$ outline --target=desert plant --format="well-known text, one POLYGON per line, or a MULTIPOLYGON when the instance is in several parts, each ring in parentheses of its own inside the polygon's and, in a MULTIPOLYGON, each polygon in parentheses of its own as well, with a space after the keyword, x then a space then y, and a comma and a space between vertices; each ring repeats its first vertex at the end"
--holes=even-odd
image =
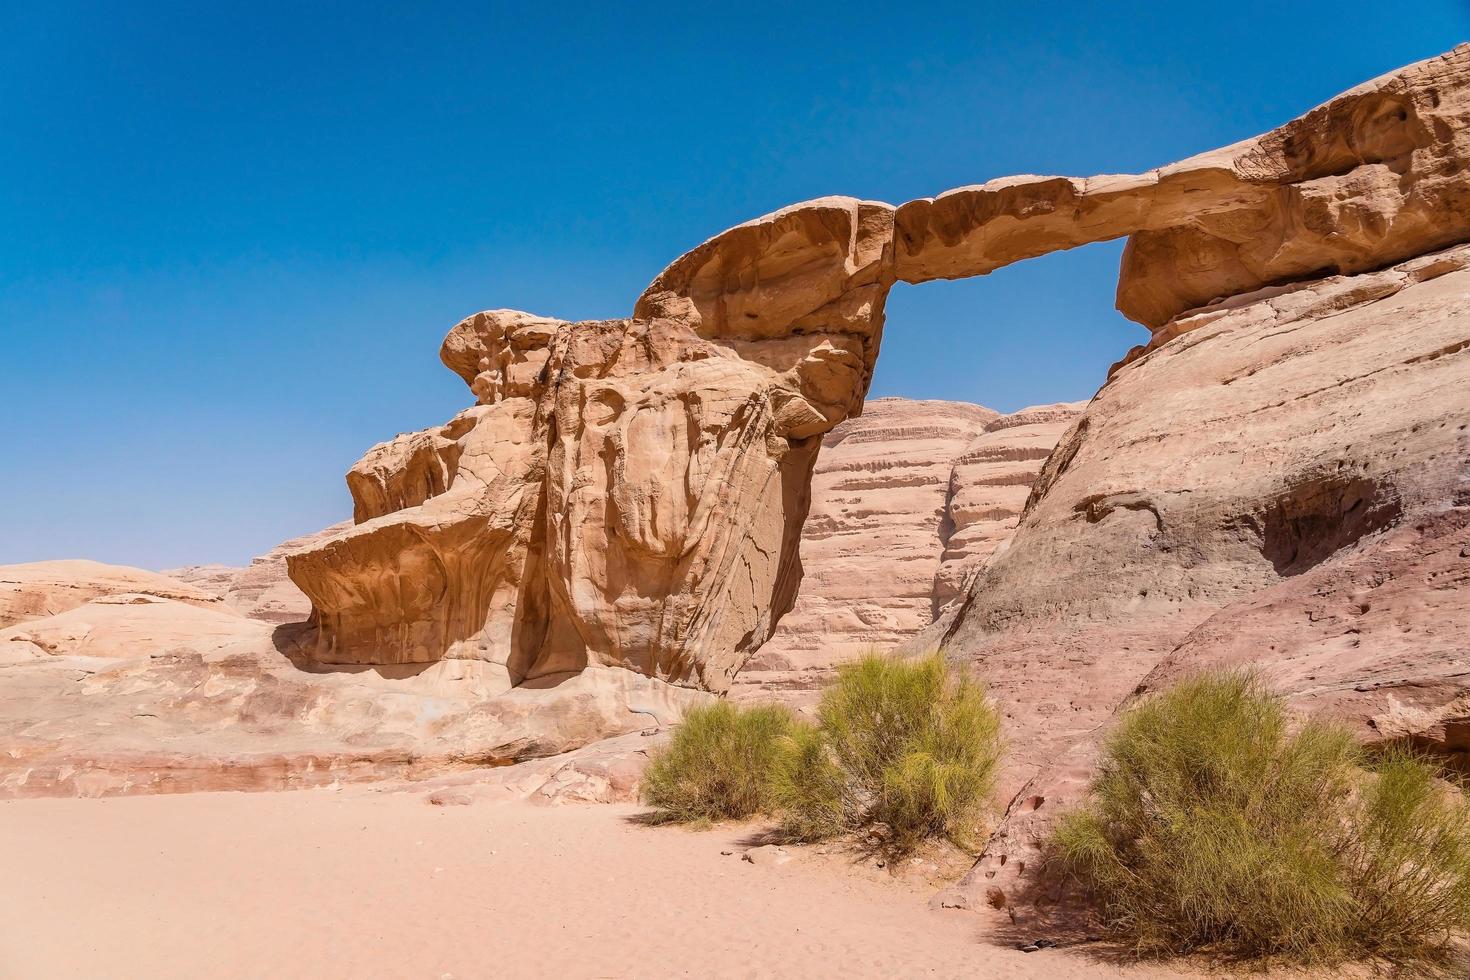
POLYGON ((824 693, 818 709, 818 731, 784 739, 773 782, 774 799, 790 833, 811 840, 841 832, 880 825, 887 830, 886 848, 904 853, 926 837, 946 837, 963 846, 971 845, 994 787, 1000 754, 999 719, 979 683, 967 675, 950 672, 941 653, 909 659, 871 654, 840 668, 835 683, 824 693))
POLYGON ((1370 766, 1372 774, 1360 788, 1345 852, 1345 876, 1353 901, 1351 942, 1359 948, 1394 960, 1409 960, 1447 951, 1455 934, 1470 928, 1470 806, 1436 779, 1436 766, 1402 746, 1392 746, 1370 766))
POLYGON ((1343 729, 1310 721, 1292 731, 1284 704, 1255 675, 1225 672, 1194 677, 1128 710, 1105 745, 1089 803, 1061 820, 1053 841, 1056 853, 1096 898, 1107 927, 1146 954, 1208 950, 1231 956, 1277 956, 1310 963, 1374 955, 1422 960, 1445 954, 1449 934, 1470 922, 1465 876, 1470 867, 1470 837, 1461 807, 1445 795, 1429 766, 1403 753, 1385 759, 1376 778, 1363 772, 1360 752, 1343 729))
POLYGON ((795 726, 782 740, 770 774, 770 790, 773 806, 781 817, 783 831, 794 840, 811 841, 826 839, 839 834, 846 826, 844 810, 844 773, 835 765, 824 734, 813 725, 795 726))
POLYGON ((674 732, 669 744, 652 759, 641 786, 641 800, 657 809, 659 818, 674 822, 745 818, 767 810, 769 778, 779 741, 799 725, 792 713, 780 705, 764 705, 741 708, 722 700, 692 709, 674 732))

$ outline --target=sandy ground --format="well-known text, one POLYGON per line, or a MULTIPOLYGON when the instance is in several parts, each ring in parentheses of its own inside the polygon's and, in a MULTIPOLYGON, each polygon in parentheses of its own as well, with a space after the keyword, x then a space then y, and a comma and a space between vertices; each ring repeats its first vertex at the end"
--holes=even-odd
POLYGON ((839 859, 808 853, 784 867, 756 866, 739 858, 751 828, 729 827, 700 832, 638 825, 629 806, 540 807, 520 802, 431 807, 422 795, 352 788, 281 793, 221 793, 94 800, 46 799, 0 803, 0 978, 269 978, 694 977, 1164 977, 1177 971, 1115 966, 1078 949, 1023 953, 986 939, 979 915, 926 908, 926 891, 850 870, 839 859))

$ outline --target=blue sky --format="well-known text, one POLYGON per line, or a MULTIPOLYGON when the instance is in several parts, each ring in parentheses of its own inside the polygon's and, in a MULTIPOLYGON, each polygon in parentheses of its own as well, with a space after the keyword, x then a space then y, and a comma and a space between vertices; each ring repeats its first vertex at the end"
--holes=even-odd
MULTIPOLYGON (((373 442, 441 422, 468 403, 468 390, 437 362, 437 344, 450 324, 478 308, 511 307, 573 319, 625 315, 643 286, 671 259, 718 230, 797 200, 835 193, 899 202, 1005 174, 1126 172, 1145 169, 1265 131, 1353 84, 1470 40, 1470 0, 1425 0, 1392 11, 1380 3, 1089 4, 743 4, 703 13, 696 4, 280 4, 20 3, 0 6, 0 563, 75 556, 154 567, 209 561, 241 563, 279 541, 349 515, 343 472, 373 442)), ((968 399, 1002 409, 1091 395, 1110 362, 1145 334, 1112 311, 1119 242, 1037 259, 981 279, 894 289, 874 394, 968 399)))

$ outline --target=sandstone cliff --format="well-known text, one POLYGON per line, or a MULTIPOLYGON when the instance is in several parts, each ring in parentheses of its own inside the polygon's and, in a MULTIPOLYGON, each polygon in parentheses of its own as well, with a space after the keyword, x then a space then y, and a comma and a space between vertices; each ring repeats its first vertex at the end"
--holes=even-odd
POLYGON ((1363 738, 1408 737, 1453 757, 1464 753, 1463 727, 1470 722, 1470 647, 1465 642, 1467 524, 1470 520, 1470 246, 1461 246, 1368 273, 1322 279, 1238 296, 1173 322, 1172 335, 1118 368, 1048 461, 1011 545, 983 570, 961 601, 925 637, 978 667, 1005 709, 1012 749, 1013 808, 970 886, 990 888, 1036 862, 1036 846, 1054 814, 1074 800, 1087 777, 1096 734, 1132 693, 1208 664, 1257 664, 1304 709, 1327 710, 1355 724, 1363 738))
POLYGON ((952 461, 945 512, 939 529, 943 550, 931 590, 934 616, 955 600, 992 554, 1006 543, 1014 531, 1041 467, 1063 434, 1085 407, 1083 402, 1034 406, 991 420, 980 434, 952 461))
POLYGON ((870 649, 887 649, 932 622, 932 591, 942 548, 941 533, 952 482, 952 461, 998 413, 969 403, 884 398, 866 402, 863 416, 845 421, 826 436, 812 479, 812 507, 801 536, 800 554, 804 576, 795 606, 737 679, 741 690, 760 693, 787 688, 810 689, 819 685, 832 666, 870 649))
POLYGON ((464 320, 445 338, 441 359, 470 386, 478 403, 438 429, 403 436, 374 448, 348 475, 357 526, 288 559, 291 577, 313 601, 317 660, 335 663, 420 663, 460 657, 495 664, 506 688, 599 665, 620 666, 676 683, 723 691, 792 605, 801 576, 799 544, 820 437, 860 410, 879 350, 887 291, 895 283, 980 275, 1022 259, 1106 239, 1129 236, 1118 291, 1119 309, 1152 329, 1151 350, 1210 322, 1191 312, 1267 288, 1366 273, 1470 239, 1470 133, 1470 45, 1361 86, 1262 136, 1141 175, 1005 178, 900 205, 833 197, 794 205, 719 234, 672 262, 639 297, 631 319, 569 324, 515 311, 489 311, 464 320))
MULTIPOLYGON (((1268 134, 1140 175, 1005 178, 900 205, 835 197, 801 203, 728 230, 673 261, 636 301, 632 318, 571 324, 504 309, 469 316, 448 333, 440 357, 466 383, 475 402, 444 425, 374 446, 347 476, 355 523, 287 556, 288 573, 313 604, 309 623, 271 628, 239 615, 170 652, 156 619, 175 598, 100 600, 11 628, 0 700, 0 788, 8 792, 122 792, 208 784, 170 773, 229 773, 254 786, 513 761, 671 719, 706 691, 724 691, 793 605, 803 576, 800 540, 822 437, 860 413, 881 343, 885 297, 892 284, 976 275, 1050 251, 1127 235, 1118 307, 1152 330, 1151 341, 1126 355, 1047 459, 1007 546, 980 560, 1020 495, 987 501, 964 493, 968 467, 1005 467, 1006 429, 951 472, 950 524, 936 588, 958 593, 916 643, 940 643, 985 674, 1006 716, 1014 801, 966 889, 990 888, 1034 864, 1036 835, 1085 779, 1095 737, 1131 693, 1204 663, 1263 659, 1302 706, 1324 707, 1356 721, 1365 737, 1405 736, 1450 755, 1463 749, 1470 656, 1462 644, 1470 439, 1470 45, 1357 87, 1268 134), (73 612, 105 624, 126 642, 81 649, 73 612)), ((973 487, 1020 486, 998 468, 973 487)))
POLYGON ((834 666, 870 650, 892 649, 929 625, 958 588, 1013 531, 1032 484, 1052 448, 1081 404, 1039 406, 1002 416, 989 409, 965 403, 884 398, 866 402, 863 415, 844 422, 827 435, 812 478, 812 506, 800 541, 804 579, 794 607, 782 620, 774 635, 744 667, 731 694, 764 698, 775 692, 817 690, 827 679, 834 666))

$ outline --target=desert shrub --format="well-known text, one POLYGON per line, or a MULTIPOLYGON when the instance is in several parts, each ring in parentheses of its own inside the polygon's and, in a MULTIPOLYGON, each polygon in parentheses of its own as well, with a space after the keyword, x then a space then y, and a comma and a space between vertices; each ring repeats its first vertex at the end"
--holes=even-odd
POLYGON ((886 847, 897 852, 907 851, 926 837, 946 837, 965 847, 972 843, 993 789, 1000 755, 999 718, 978 681, 949 671, 940 653, 912 659, 870 655, 840 669, 835 683, 824 693, 818 709, 818 730, 786 738, 773 777, 773 797, 789 832, 804 839, 818 839, 843 831, 881 825, 887 832, 886 847))
POLYGON ((846 825, 844 809, 844 775, 834 762, 823 733, 813 725, 796 727, 783 738, 770 775, 770 789, 773 806, 780 815, 784 832, 794 840, 812 841, 826 839, 841 833, 846 825))
POLYGON ((800 725, 784 706, 766 705, 743 708, 720 701, 692 709, 675 731, 669 744, 653 758, 641 786, 642 801, 658 809, 661 819, 678 822, 745 818, 767 810, 769 799, 769 778, 780 740, 800 725))
POLYGON ((1309 962, 1372 956, 1423 960, 1445 955, 1450 934, 1470 922, 1466 875, 1470 867, 1470 836, 1462 806, 1447 796, 1428 765, 1406 753, 1391 753, 1370 776, 1350 736, 1339 728, 1309 721, 1292 732, 1284 704, 1249 673, 1215 673, 1188 680, 1126 712, 1106 743, 1089 802, 1060 821, 1053 843, 1064 864, 1095 895, 1108 928, 1146 954, 1209 951, 1236 957, 1275 956, 1309 962))
POLYGON ((1455 935, 1470 927, 1470 808, 1436 779, 1436 766, 1404 747, 1392 747, 1371 766, 1372 775, 1363 782, 1353 815, 1352 829, 1345 852, 1346 882, 1353 899, 1351 942, 1357 948, 1395 960, 1412 960, 1433 953, 1436 959, 1446 954, 1455 935))

